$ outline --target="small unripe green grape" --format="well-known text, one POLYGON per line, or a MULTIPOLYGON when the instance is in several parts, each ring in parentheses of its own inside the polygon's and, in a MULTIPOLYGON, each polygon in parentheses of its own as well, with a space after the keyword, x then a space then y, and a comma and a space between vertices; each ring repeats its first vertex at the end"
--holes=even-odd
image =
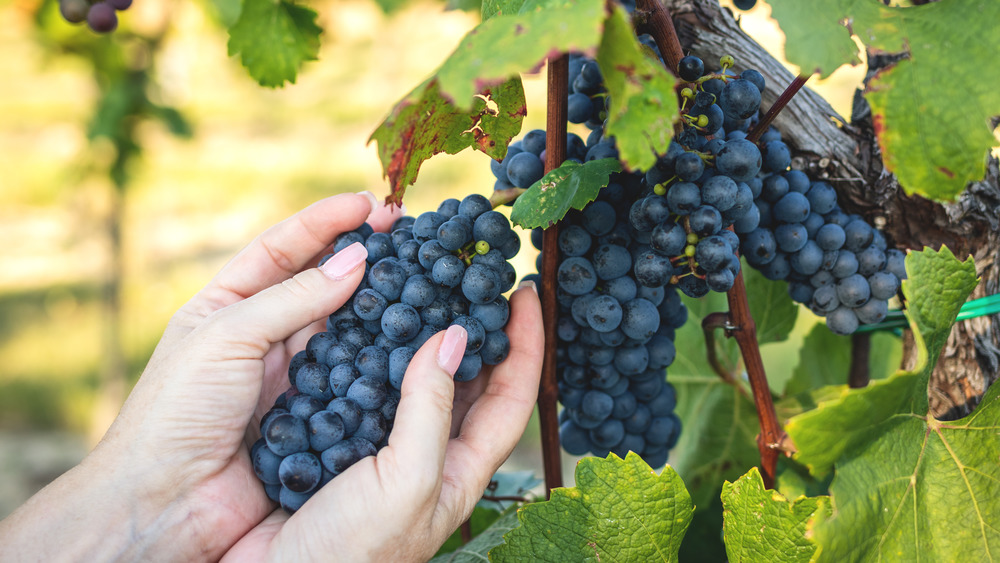
POLYGON ((698 127, 704 127, 708 125, 709 119, 706 115, 703 114, 698 116, 695 122, 698 127))
POLYGON ((734 57, 730 55, 725 55, 720 58, 720 65, 724 68, 732 67, 735 63, 734 57))
POLYGON ((691 98, 695 97, 695 93, 694 92, 691 88, 686 87, 682 89, 681 93, 682 97, 687 98, 691 98))
POLYGON ((693 233, 688 233, 686 239, 686 240, 689 244, 693 244, 697 243, 699 239, 697 234, 693 233))
POLYGON ((665 196, 667 192, 667 186, 663 183, 655 185, 653 190, 654 194, 660 196, 665 196))
POLYGON ((696 249, 694 245, 690 244, 685 247, 684 252, 685 256, 689 257, 693 257, 695 253, 696 249))
POLYGON ((484 255, 490 251, 490 247, 489 243, 483 240, 477 242, 475 247, 477 254, 484 255))

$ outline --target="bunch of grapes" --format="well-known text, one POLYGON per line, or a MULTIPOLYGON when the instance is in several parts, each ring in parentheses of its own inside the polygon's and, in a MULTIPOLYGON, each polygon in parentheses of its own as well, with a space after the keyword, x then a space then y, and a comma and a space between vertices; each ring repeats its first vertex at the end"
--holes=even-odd
MULTIPOLYGON (((674 331, 687 320, 687 311, 674 288, 668 284, 650 285, 639 280, 640 265, 647 255, 655 253, 629 222, 630 205, 641 188, 639 176, 620 174, 616 182, 601 191, 599 198, 580 211, 571 211, 563 221, 558 240, 560 256, 557 275, 559 400, 564 406, 560 416, 560 439, 565 451, 575 455, 592 454, 603 457, 612 451, 623 458, 629 450, 638 453, 653 467, 663 466, 682 426, 674 411, 676 400, 674 389, 665 379, 665 368, 674 361, 674 331)), ((541 239, 536 233, 532 240, 537 246, 541 239)))
POLYGON ((59 0, 60 13, 66 21, 75 24, 86 21, 89 28, 98 33, 108 33, 115 30, 118 24, 117 12, 127 10, 131 5, 133 0, 100 0, 96 1, 86 0, 59 0))
POLYGON ((497 365, 508 356, 510 342, 503 330, 509 318, 509 303, 502 294, 513 287, 517 275, 508 261, 520 250, 520 242, 504 215, 494 211, 484 196, 470 195, 462 200, 446 199, 435 212, 397 219, 390 233, 374 232, 367 224, 336 239, 335 252, 359 241, 368 251, 365 277, 349 302, 328 317, 327 330, 311 337, 306 348, 294 356, 288 369, 291 386, 260 421, 261 437, 250 451, 253 466, 269 497, 290 513, 298 509, 321 487, 362 458, 373 455, 386 444, 394 420, 404 374, 417 349, 435 333, 460 324, 468 334, 466 352, 455 376, 456 382, 475 379, 484 365, 497 365))
POLYGON ((838 204, 836 191, 827 182, 813 181, 802 171, 786 169, 791 152, 776 130, 772 130, 761 137, 767 156, 761 191, 756 203, 760 215, 758 228, 743 237, 742 249, 748 264, 760 270, 768 279, 789 281, 789 295, 796 301, 805 304, 818 316, 826 316, 828 327, 837 334, 851 334, 861 325, 881 322, 888 314, 888 300, 897 294, 902 279, 906 277, 903 252, 889 248, 883 234, 859 216, 845 213, 838 204))

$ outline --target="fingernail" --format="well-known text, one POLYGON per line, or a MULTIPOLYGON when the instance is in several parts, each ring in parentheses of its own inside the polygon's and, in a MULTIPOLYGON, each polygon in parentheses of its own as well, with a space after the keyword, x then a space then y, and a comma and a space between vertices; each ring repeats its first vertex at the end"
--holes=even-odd
POLYGON ((520 289, 525 288, 529 288, 537 294, 538 293, 537 286, 533 280, 523 280, 518 287, 520 289))
POLYGON ((438 352, 438 364, 443 370, 452 375, 456 372, 463 358, 465 351, 467 339, 467 333, 465 329, 458 325, 452 325, 446 331, 438 352))
POLYGON ((378 201, 376 197, 372 192, 368 191, 363 191, 358 193, 358 195, 362 195, 368 199, 371 207, 371 211, 374 211, 378 205, 378 201))
POLYGON ((366 247, 361 242, 356 242, 338 252, 321 266, 319 269, 330 278, 334 280, 340 280, 348 276, 359 267, 364 264, 368 254, 366 247))

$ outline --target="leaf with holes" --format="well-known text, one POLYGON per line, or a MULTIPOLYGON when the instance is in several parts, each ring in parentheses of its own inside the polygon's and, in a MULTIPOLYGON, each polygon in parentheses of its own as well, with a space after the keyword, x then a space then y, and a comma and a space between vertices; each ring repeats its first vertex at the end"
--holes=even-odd
POLYGON ((927 384, 961 305, 978 283, 972 259, 959 262, 948 249, 911 252, 905 261, 909 278, 902 283, 908 306, 907 314, 918 351, 916 368, 855 391, 844 388, 836 399, 821 402, 817 408, 791 419, 785 428, 798 450, 795 459, 807 465, 814 474, 824 474, 835 465, 836 473, 830 488, 834 515, 815 525, 815 539, 821 547, 821 557, 831 561, 870 559, 916 560, 930 553, 960 554, 973 560, 1000 556, 1000 508, 995 501, 1000 491, 1000 441, 996 437, 1000 419, 1000 387, 994 386, 974 414, 955 422, 940 422, 928 414, 927 384))
POLYGON ((866 95, 872 109, 872 120, 887 169, 895 173, 906 192, 943 200, 954 199, 970 181, 980 180, 985 175, 987 150, 997 144, 989 120, 1000 113, 1000 75, 982 70, 993 66, 995 53, 1000 51, 1000 34, 995 32, 996 22, 1000 21, 1000 3, 993 0, 969 0, 931 3, 905 8, 883 6, 874 1, 838 0, 823 2, 803 2, 799 0, 771 0, 772 13, 786 33, 786 55, 808 75, 816 68, 824 78, 843 63, 857 63, 857 49, 850 37, 852 33, 872 52, 898 54, 901 60, 882 69, 869 83, 866 95), (955 89, 947 85, 960 85, 960 96, 956 99, 955 89))
POLYGON ((487 88, 473 98, 471 109, 461 109, 442 96, 436 79, 432 79, 414 90, 399 104, 372 135, 368 142, 376 141, 385 176, 389 179, 392 192, 387 201, 401 203, 406 188, 416 180, 421 163, 439 152, 455 154, 471 146, 495 159, 503 158, 510 140, 519 132, 526 110, 523 87, 519 78, 514 78, 500 85, 487 88))
POLYGON ((791 503, 777 491, 765 489, 759 470, 755 467, 735 481, 724 483, 721 496, 724 509, 723 531, 728 559, 731 563, 767 561, 772 562, 810 562, 818 546, 807 537, 808 525, 818 511, 829 511, 828 497, 802 497, 791 503))
POLYGON ((526 505, 518 511, 519 526, 504 536, 505 543, 489 552, 490 561, 501 563, 529 561, 548 562, 583 561, 676 561, 679 546, 692 517, 693 509, 690 496, 677 473, 667 465, 658 476, 636 453, 630 452, 624 461, 611 453, 606 460, 592 457, 583 458, 576 467, 576 488, 553 488, 550 500, 526 505))
POLYGON ((608 185, 611 174, 620 171, 621 167, 616 159, 608 158, 587 162, 583 164, 573 161, 566 161, 558 168, 549 172, 524 192, 516 201, 511 212, 511 222, 526 229, 540 227, 545 228, 562 219, 571 208, 581 210, 597 197, 600 189, 608 185))
POLYGON ((611 102, 605 131, 606 135, 615 137, 621 161, 630 169, 647 170, 655 164, 658 154, 665 154, 673 135, 673 124, 679 116, 677 98, 674 89, 675 80, 659 60, 648 57, 640 47, 625 11, 619 6, 613 11, 606 24, 597 59, 611 102))

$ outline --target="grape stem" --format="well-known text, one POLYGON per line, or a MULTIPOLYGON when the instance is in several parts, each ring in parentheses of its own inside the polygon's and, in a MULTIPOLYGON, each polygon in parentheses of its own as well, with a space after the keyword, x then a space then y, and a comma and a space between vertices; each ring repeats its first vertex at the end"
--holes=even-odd
POLYGON ((647 32, 653 37, 669 71, 676 76, 679 63, 684 54, 670 15, 660 0, 636 0, 636 21, 641 29, 647 32))
POLYGON ((757 340, 755 322, 749 310, 747 294, 742 271, 736 276, 733 286, 727 293, 730 311, 728 317, 732 327, 727 329, 727 336, 734 337, 739 345, 748 376, 761 429, 757 439, 761 460, 762 477, 766 488, 773 488, 779 450, 786 435, 778 422, 757 340))
MULTIPOLYGON (((557 285, 556 273, 558 265, 558 222, 544 230, 542 248, 541 291, 543 320, 545 340, 543 365, 538 400, 546 494, 547 499, 551 490, 562 486, 561 451, 559 441, 559 426, 557 408, 558 389, 556 363, 558 306, 556 293, 557 285)), ((558 168, 565 159, 567 130, 568 67, 568 56, 564 54, 548 60, 546 135, 546 156, 544 169, 546 173, 558 168)))
POLYGON ((460 527, 460 531, 461 541, 463 545, 469 543, 472 538, 471 519, 467 519, 462 523, 460 527))
POLYGON ((732 327, 728 313, 722 312, 715 312, 707 315, 702 322, 702 326, 706 347, 706 356, 710 365, 716 373, 722 380, 731 385, 736 385, 735 377, 732 371, 723 366, 716 349, 715 331, 718 329, 725 329, 728 337, 732 327))
POLYGON ((848 380, 849 387, 854 388, 862 388, 867 386, 870 380, 869 364, 871 341, 871 332, 857 332, 852 335, 852 347, 851 362, 848 380))
POLYGON ((763 133, 767 131, 771 123, 774 119, 804 85, 810 76, 800 76, 795 78, 786 88, 764 116, 751 131, 747 136, 747 140, 757 143, 763 133))

